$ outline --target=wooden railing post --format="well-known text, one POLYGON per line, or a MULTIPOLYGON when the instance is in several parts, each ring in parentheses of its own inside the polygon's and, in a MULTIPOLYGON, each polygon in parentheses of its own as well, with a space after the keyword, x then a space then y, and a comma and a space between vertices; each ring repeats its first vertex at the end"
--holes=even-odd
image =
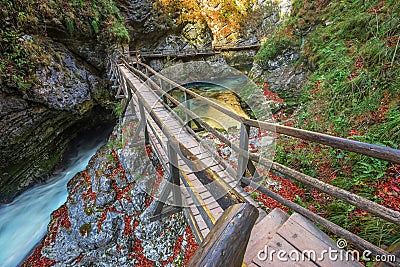
POLYGON ((240 135, 240 139, 239 144, 240 152, 238 156, 238 160, 237 177, 240 180, 245 174, 249 158, 248 151, 249 142, 250 126, 247 125, 242 123, 241 126, 240 135))
POLYGON ((173 191, 174 205, 177 206, 181 207, 182 205, 182 201, 180 189, 180 177, 178 161, 177 153, 170 143, 170 141, 168 141, 167 145, 169 162, 170 180, 170 181, 173 185, 173 191))
POLYGON ((136 129, 133 138, 133 140, 138 140, 140 132, 146 127, 146 119, 144 107, 142 102, 139 99, 138 103, 139 107, 140 119, 139 124, 136 129))
POLYGON ((169 162, 169 176, 165 185, 161 192, 154 211, 153 216, 151 219, 153 221, 160 218, 163 216, 171 215, 182 210, 182 198, 180 188, 180 175, 179 170, 177 153, 174 148, 171 144, 171 141, 167 141, 167 150, 169 162), (166 203, 171 192, 173 196, 173 206, 170 206, 170 208, 164 209, 165 203, 166 203))
MULTIPOLYGON (((190 96, 186 93, 188 92, 184 91, 184 100, 185 106, 189 111, 190 109, 190 102, 189 104, 190 96)), ((188 119, 190 118, 187 112, 185 112, 185 122, 188 122, 188 125, 191 129, 191 121, 188 119)))
POLYGON ((188 265, 189 267, 212 266, 218 267, 220 266, 241 267, 251 232, 258 216, 258 209, 247 203, 241 203, 239 204, 235 204, 226 209, 209 233, 200 245, 193 256, 188 265))

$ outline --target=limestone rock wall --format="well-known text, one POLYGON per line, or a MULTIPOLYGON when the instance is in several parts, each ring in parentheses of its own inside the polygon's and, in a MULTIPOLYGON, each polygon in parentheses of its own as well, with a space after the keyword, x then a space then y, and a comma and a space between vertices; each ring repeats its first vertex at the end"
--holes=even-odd
POLYGON ((107 91, 107 85, 102 79, 102 72, 86 62, 83 58, 72 52, 62 43, 36 36, 29 38, 40 38, 40 44, 50 53, 47 64, 37 66, 35 77, 40 85, 25 89, 8 87, 4 84, 0 88, 0 190, 0 203, 9 201, 22 190, 31 185, 44 180, 58 162, 64 149, 69 141, 74 138, 81 128, 95 125, 97 120, 112 120, 112 110, 105 111, 113 106, 111 93, 107 91), (101 107, 96 112, 92 112, 93 107, 101 107))

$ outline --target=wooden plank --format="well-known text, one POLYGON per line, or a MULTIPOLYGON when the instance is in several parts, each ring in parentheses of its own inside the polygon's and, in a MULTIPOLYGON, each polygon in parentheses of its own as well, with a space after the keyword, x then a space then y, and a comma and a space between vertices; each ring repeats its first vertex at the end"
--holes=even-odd
POLYGON ((205 229, 202 231, 201 232, 203 236, 203 239, 204 237, 205 239, 210 231, 207 227, 206 229, 205 229))
POLYGON ((309 221, 299 214, 298 213, 294 213, 277 232, 281 236, 301 251, 310 250, 315 251, 317 264, 323 267, 331 267, 339 265, 342 266, 363 266, 358 261, 354 261, 346 258, 346 254, 343 250, 339 249, 335 243, 324 233, 309 221), (325 257, 321 257, 323 251, 327 251, 329 249, 339 251, 343 251, 341 255, 340 252, 332 253, 339 258, 333 262, 325 253, 325 257), (339 256, 343 255, 343 257, 339 256))
POLYGON ((192 198, 199 210, 201 215, 209 228, 212 228, 216 221, 215 217, 213 216, 211 212, 205 204, 204 201, 200 195, 197 191, 193 190, 194 187, 192 183, 188 177, 187 177, 183 172, 181 177, 184 179, 181 179, 184 184, 185 185, 188 192, 192 198))
POLYGON ((332 147, 346 150, 385 160, 390 161, 394 163, 400 163, 400 150, 382 146, 366 143, 358 141, 329 135, 305 130, 295 128, 272 123, 257 121, 258 120, 245 119, 244 121, 247 125, 259 128, 268 130, 290 136, 330 146, 332 147))
POLYGON ((296 255, 301 254, 298 250, 279 235, 274 235, 269 241, 265 248, 262 250, 267 253, 260 253, 260 255, 258 250, 257 255, 253 260, 254 263, 260 266, 289 266, 310 267, 314 267, 319 266, 307 258, 304 258, 304 260, 296 261, 296 255))
POLYGON ((258 252, 263 249, 266 244, 270 241, 277 231, 282 225, 289 217, 289 215, 280 209, 276 208, 266 216, 259 222, 253 227, 249 242, 246 251, 244 259, 244 263, 249 263, 256 257, 258 252))
POLYGON ((220 218, 224 211, 219 205, 218 207, 211 209, 211 211, 216 219, 218 220, 220 218))
POLYGON ((188 266, 192 267, 196 266, 223 266, 238 267, 242 266, 243 258, 252 228, 258 216, 258 212, 256 208, 248 204, 241 203, 230 206, 224 213, 221 220, 218 220, 216 224, 209 234, 207 235, 202 244, 196 251, 189 263, 188 266))
POLYGON ((185 216, 192 231, 195 237, 197 243, 199 244, 203 241, 203 237, 198 225, 190 208, 184 208, 183 211, 185 216))
MULTIPOLYGON (((312 221, 317 223, 322 226, 329 231, 338 235, 344 238, 350 242, 365 250, 367 249, 371 251, 373 255, 384 255, 388 256, 391 254, 384 250, 372 244, 358 236, 344 229, 320 216, 302 207, 301 206, 286 199, 266 188, 261 186, 257 190, 263 193, 293 210, 305 216, 312 221)), ((248 185, 251 184, 251 180, 244 178, 241 180, 248 185)))
POLYGON ((204 221, 200 214, 196 214, 198 215, 195 215, 196 223, 197 221, 200 231, 201 231, 205 229, 208 229, 208 227, 206 223, 204 221))

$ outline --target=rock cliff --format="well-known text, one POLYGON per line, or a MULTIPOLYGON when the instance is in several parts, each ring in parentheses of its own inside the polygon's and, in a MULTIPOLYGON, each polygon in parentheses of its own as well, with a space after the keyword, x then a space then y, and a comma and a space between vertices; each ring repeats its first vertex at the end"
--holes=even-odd
POLYGON ((101 12, 118 22, 118 13, 110 11, 112 4, 90 7, 82 2, 78 5, 74 2, 64 3, 60 1, 21 1, 3 1, 0 5, 2 15, 0 21, 0 47, 1 51, 0 64, 0 118, 0 202, 8 202, 25 188, 45 179, 59 161, 68 142, 84 127, 90 127, 102 120, 112 120, 113 99, 107 87, 107 81, 103 80, 108 54, 122 37, 123 31, 116 22, 110 23, 105 19, 101 23, 89 18, 101 12))

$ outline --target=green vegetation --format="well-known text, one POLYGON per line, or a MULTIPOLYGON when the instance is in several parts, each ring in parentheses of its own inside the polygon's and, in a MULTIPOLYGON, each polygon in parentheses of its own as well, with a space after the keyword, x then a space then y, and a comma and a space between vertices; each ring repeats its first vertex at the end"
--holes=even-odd
POLYGON ((269 39, 264 43, 255 57, 255 61, 256 60, 262 65, 268 64, 268 60, 273 59, 278 55, 282 54, 284 50, 294 46, 298 43, 294 40, 297 38, 286 36, 287 35, 279 36, 278 35, 273 38, 269 39))
POLYGON ((87 237, 90 233, 92 228, 90 223, 86 223, 82 225, 81 225, 79 229, 81 235, 85 237, 87 237))
MULTIPOLYGON (((288 49, 300 51, 301 57, 297 63, 299 67, 303 64, 310 70, 309 82, 302 88, 301 104, 304 108, 295 116, 295 127, 321 132, 366 142, 400 148, 400 53, 399 49, 400 31, 400 7, 395 0, 375 1, 332 1, 320 0, 316 1, 296 0, 293 4, 292 16, 266 41, 255 58, 262 66, 267 66, 268 61, 288 49), (303 44, 298 42, 303 39, 303 44)), ((384 161, 320 145, 280 136, 277 144, 276 161, 324 181, 362 196, 396 210, 400 210, 400 201, 399 192, 400 180, 399 176, 400 166, 384 161)), ((343 227, 380 246, 389 246, 400 240, 400 228, 375 217, 348 204, 296 183, 300 187, 304 188, 304 195, 301 199, 297 196, 297 202, 343 227)))
MULTIPOLYGON (((30 0, 6 0, 0 2, 0 22, 2 26, 0 30, 0 83, 13 88, 27 89, 37 83, 34 77, 36 66, 41 64, 46 65, 50 63, 49 53, 52 50, 43 46, 36 36, 47 36, 47 29, 55 28, 64 32, 68 35, 75 38, 96 38, 107 45, 111 45, 117 43, 125 43, 129 42, 129 35, 124 25, 123 18, 119 12, 113 1, 97 0, 75 0, 71 1, 51 0, 38 1, 30 0)), ((56 59, 61 59, 56 54, 56 59)))

